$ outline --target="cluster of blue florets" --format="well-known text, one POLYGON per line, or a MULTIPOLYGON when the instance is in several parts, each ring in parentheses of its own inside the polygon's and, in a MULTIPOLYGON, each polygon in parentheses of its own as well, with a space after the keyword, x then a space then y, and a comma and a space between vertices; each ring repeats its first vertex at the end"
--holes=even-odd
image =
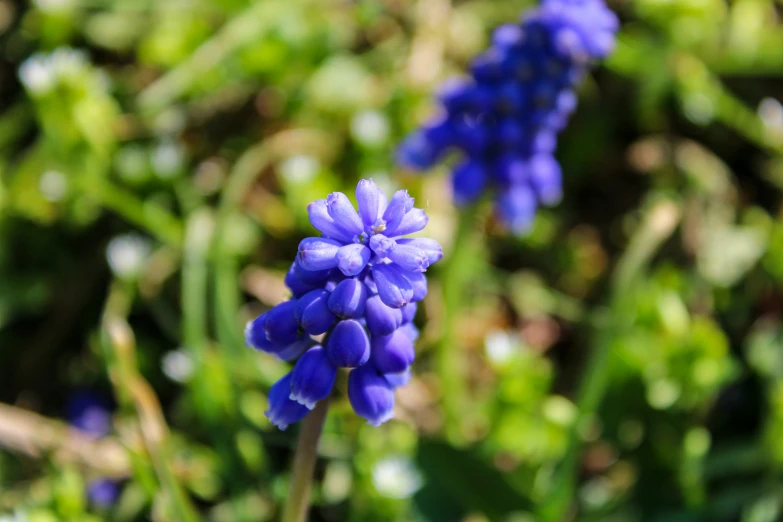
POLYGON ((489 185, 495 188, 497 217, 517 234, 526 231, 532 222, 538 204, 549 205, 559 202, 562 192, 562 176, 560 166, 554 155, 558 132, 564 128, 577 103, 574 87, 579 83, 591 62, 606 56, 613 48, 618 19, 601 0, 544 0, 541 5, 524 16, 521 23, 504 25, 494 31, 491 48, 473 61, 470 78, 450 80, 442 88, 438 97, 443 111, 405 140, 398 150, 398 161, 406 167, 422 170, 430 168, 450 149, 459 149, 464 159, 454 168, 452 180, 455 204, 465 204, 476 200, 489 185))
MULTIPOLYGON (((72 395, 69 399, 67 407, 67 417, 70 424, 75 428, 90 436, 98 438, 106 436, 111 432, 112 422, 112 416, 109 404, 101 395, 86 391, 80 391, 72 395)), ((114 504, 120 494, 121 486, 118 481, 108 478, 97 478, 90 481, 87 486, 87 497, 94 505, 105 508, 114 504)))
POLYGON ((271 387, 266 415, 280 430, 302 419, 316 404, 331 394, 339 368, 349 368, 348 397, 355 412, 376 427, 393 416, 394 389, 408 381, 418 331, 412 323, 418 302, 427 294, 427 282, 424 271, 443 256, 440 245, 432 239, 402 237, 423 229, 429 220, 424 211, 414 207, 414 201, 405 190, 397 191, 389 201, 372 180, 362 180, 356 190, 358 213, 345 194, 336 192, 307 206, 310 222, 323 236, 307 238, 300 243, 297 256, 284 281, 294 296, 248 323, 245 334, 248 345, 288 361, 298 359, 292 371, 271 387), (320 344, 312 337, 323 335, 320 344))

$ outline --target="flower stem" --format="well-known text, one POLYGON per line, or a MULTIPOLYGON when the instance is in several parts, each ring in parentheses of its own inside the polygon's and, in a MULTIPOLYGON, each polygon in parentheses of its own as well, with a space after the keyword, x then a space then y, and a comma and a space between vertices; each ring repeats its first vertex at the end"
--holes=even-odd
POLYGON ((458 332, 461 312, 466 302, 466 287, 478 272, 477 268, 480 240, 476 225, 479 213, 479 204, 460 211, 458 226, 453 246, 442 275, 444 310, 444 332, 438 347, 437 360, 439 377, 441 382, 444 411, 446 417, 447 433, 459 437, 460 427, 458 423, 465 416, 461 414, 464 407, 463 393, 465 376, 464 345, 458 332))
POLYGON ((328 399, 317 402, 316 406, 304 420, 301 427, 295 454, 290 488, 288 497, 285 505, 281 522, 305 522, 310 502, 310 495, 317 454, 318 443, 324 424, 328 408, 328 399))
POLYGON ((579 413, 578 420, 571 429, 567 451, 555 472, 549 496, 541 504, 539 511, 540 519, 547 522, 560 522, 570 519, 569 514, 574 508, 578 468, 583 445, 579 430, 596 416, 612 375, 612 358, 611 347, 617 334, 623 332, 630 320, 628 310, 633 309, 634 290, 639 284, 654 256, 675 230, 680 218, 681 210, 676 201, 662 200, 654 203, 648 208, 643 219, 618 262, 613 275, 607 313, 597 317, 594 325, 595 331, 586 368, 576 395, 576 403, 579 413))

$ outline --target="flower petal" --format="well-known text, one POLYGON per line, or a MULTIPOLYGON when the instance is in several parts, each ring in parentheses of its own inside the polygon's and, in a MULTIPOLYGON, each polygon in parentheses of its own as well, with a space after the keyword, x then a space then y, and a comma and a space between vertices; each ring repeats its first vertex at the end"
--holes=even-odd
POLYGON ((371 178, 359 182, 356 189, 356 197, 359 209, 359 213, 362 221, 365 227, 372 227, 377 221, 379 214, 379 204, 381 191, 371 178))
POLYGON ((408 194, 406 190, 399 190, 394 195, 388 205, 383 214, 383 219, 386 223, 386 230, 393 230, 397 228, 407 212, 413 208, 414 202, 413 198, 408 194))
POLYGON ((424 238, 409 238, 405 239, 396 240, 398 245, 406 245, 415 247, 421 250, 427 254, 430 266, 431 265, 439 261, 443 256, 442 248, 438 242, 432 239, 424 238))
POLYGON ((337 253, 342 245, 340 242, 331 239, 323 238, 307 238, 299 243, 297 261, 305 270, 315 271, 331 269, 338 265, 337 253))
POLYGON ((341 227, 329 214, 327 207, 327 199, 320 199, 309 204, 307 208, 310 222, 318 230, 326 237, 339 240, 344 243, 352 242, 353 234, 341 227))
POLYGON ((407 271, 418 272, 425 272, 429 264, 429 259, 427 254, 414 246, 408 245, 397 245, 397 247, 390 252, 389 259, 407 271))
POLYGON ((362 222, 354 207, 345 194, 338 192, 333 192, 327 197, 326 204, 328 213, 337 225, 351 234, 351 238, 362 233, 363 229, 362 222))
POLYGON ((407 212, 395 229, 388 228, 387 235, 392 236, 401 236, 417 232, 423 229, 427 224, 429 219, 426 213, 421 209, 414 208, 407 212))

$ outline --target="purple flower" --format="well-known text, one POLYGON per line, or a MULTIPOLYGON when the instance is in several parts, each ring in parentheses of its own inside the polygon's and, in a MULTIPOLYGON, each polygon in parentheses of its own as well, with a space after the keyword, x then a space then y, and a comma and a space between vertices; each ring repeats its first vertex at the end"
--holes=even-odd
POLYGON ((90 482, 87 487, 87 497, 93 505, 103 508, 111 507, 115 502, 119 496, 120 492, 120 484, 116 481, 106 478, 100 478, 90 482))
MULTIPOLYGON (((112 415, 110 410, 109 401, 99 394, 87 391, 75 392, 69 399, 67 406, 67 417, 71 425, 85 433, 97 437, 107 436, 112 430, 112 415)), ((87 498, 93 505, 103 508, 111 507, 119 496, 121 486, 119 482, 106 478, 99 478, 90 482, 87 487, 87 498)))
MULTIPOLYGON (((434 119, 424 124, 400 144, 396 156, 398 163, 416 170, 430 169, 450 148, 461 151, 465 159, 454 168, 452 179, 453 199, 459 205, 473 203, 491 186, 495 192, 497 218, 515 233, 524 233, 531 226, 537 205, 555 205, 562 196, 562 178, 559 165, 554 157, 557 133, 564 128, 577 103, 574 89, 592 62, 605 57, 611 52, 619 21, 601 0, 544 0, 540 6, 527 13, 519 23, 500 26, 494 32, 490 49, 473 60, 470 78, 448 80, 437 96, 443 109, 434 119)), ((408 269, 415 268, 415 258, 406 257, 400 264, 408 269)))
POLYGON ((425 212, 414 207, 414 199, 405 191, 398 191, 389 200, 371 180, 362 180, 356 188, 358 212, 343 193, 336 192, 307 206, 311 222, 323 235, 302 240, 295 261, 285 276, 285 284, 292 292, 292 299, 277 305, 247 324, 245 332, 246 345, 288 361, 298 359, 291 373, 273 385, 269 393, 269 408, 265 413, 271 423, 281 429, 302 419, 317 403, 331 395, 339 368, 349 369, 349 399, 356 413, 376 426, 392 417, 394 389, 408 381, 418 331, 412 323, 419 302, 427 295, 426 270, 444 256, 440 245, 432 239, 402 237, 424 229, 428 220, 425 212), (325 334, 323 346, 310 336, 325 334))
POLYGON ((432 249, 440 250, 438 244, 427 243, 428 250, 424 250, 414 243, 404 240, 402 236, 422 230, 426 226, 428 218, 422 210, 414 208, 414 201, 405 190, 397 191, 389 201, 372 180, 362 180, 357 187, 356 193, 359 209, 358 214, 344 194, 336 192, 329 195, 327 199, 311 203, 309 212, 311 223, 324 235, 319 238, 306 238, 300 243, 297 262, 301 268, 311 271, 329 270, 336 267, 344 277, 359 277, 363 280, 370 280, 386 305, 398 309, 414 299, 413 289, 408 279, 426 271, 433 260, 432 249))

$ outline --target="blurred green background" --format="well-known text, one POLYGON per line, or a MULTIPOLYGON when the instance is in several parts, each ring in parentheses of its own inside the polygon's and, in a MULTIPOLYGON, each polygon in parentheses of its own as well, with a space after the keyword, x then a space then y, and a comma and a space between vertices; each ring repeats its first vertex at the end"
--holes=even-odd
POLYGON ((350 412, 342 383, 328 417, 316 471, 312 521, 530 522, 589 521, 783 521, 783 104, 783 3, 779 0, 617 0, 609 3, 623 22, 615 53, 580 88, 580 105, 558 148, 566 179, 563 203, 539 213, 530 236, 510 238, 494 223, 488 206, 457 212, 450 203, 447 166, 425 177, 394 169, 393 146, 433 110, 433 89, 485 47, 492 27, 513 20, 532 3, 516 0, 41 0, 0 2, 0 521, 276 521, 287 489, 297 427, 279 433, 264 417, 268 387, 288 370, 285 364, 243 346, 244 322, 286 298, 282 280, 301 238, 312 235, 305 204, 338 189, 352 194, 357 179, 371 177, 387 190, 407 187, 432 218, 426 234, 442 242, 447 258, 430 271, 430 292, 416 319, 422 331, 413 381, 397 394, 396 419, 375 429, 350 412), (67 430, 68 397, 85 390, 113 404, 112 433, 99 441, 67 430), (121 496, 103 508, 87 501, 87 485, 101 476, 121 481, 121 496))

